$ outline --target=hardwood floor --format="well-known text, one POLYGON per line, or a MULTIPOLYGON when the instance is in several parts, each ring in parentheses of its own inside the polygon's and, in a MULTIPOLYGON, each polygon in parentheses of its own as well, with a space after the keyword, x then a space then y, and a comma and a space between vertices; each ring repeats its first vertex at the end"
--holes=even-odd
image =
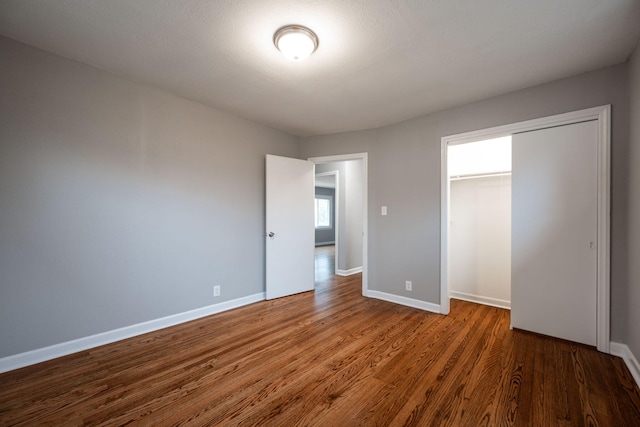
POLYGON ((382 426, 510 426, 640 426, 640 394, 622 360, 581 345, 509 329, 509 311, 453 300, 449 317, 362 297, 360 275, 343 278, 330 275, 330 279, 317 283, 316 291, 247 306, 192 322, 0 375, 0 425, 154 425, 382 426))
POLYGON ((335 271, 335 245, 328 245, 326 246, 320 246, 315 248, 315 279, 316 285, 321 285, 328 281, 332 281, 335 271))

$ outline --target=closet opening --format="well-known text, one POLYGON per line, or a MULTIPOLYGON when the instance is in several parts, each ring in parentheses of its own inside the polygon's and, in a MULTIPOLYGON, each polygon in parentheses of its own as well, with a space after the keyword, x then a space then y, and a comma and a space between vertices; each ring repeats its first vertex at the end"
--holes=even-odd
MULTIPOLYGON (((510 267, 510 319, 511 327, 594 346, 607 354, 610 349, 610 138, 611 105, 586 109, 442 137, 441 154, 440 313, 447 315, 451 309, 449 299, 461 295, 450 295, 450 275, 459 273, 460 269, 451 265, 451 226, 456 227, 456 219, 450 217, 451 200, 450 187, 465 180, 454 180, 476 175, 499 175, 506 170, 501 167, 470 172, 450 170, 449 156, 455 156, 456 147, 481 141, 511 135, 511 236, 510 267)), ((479 155, 475 154, 474 164, 479 163, 479 155)))
POLYGON ((509 309, 511 305, 511 135, 487 140, 448 145, 447 164, 449 192, 449 233, 448 256, 449 297, 477 303, 509 309))

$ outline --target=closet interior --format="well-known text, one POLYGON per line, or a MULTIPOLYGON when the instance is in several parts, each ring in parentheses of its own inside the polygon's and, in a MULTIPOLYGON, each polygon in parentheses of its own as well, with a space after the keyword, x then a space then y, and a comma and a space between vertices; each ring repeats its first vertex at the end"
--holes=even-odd
POLYGON ((447 155, 450 192, 449 209, 450 214, 448 255, 449 263, 449 297, 510 309, 511 300, 511 136, 492 139, 449 146, 447 155))

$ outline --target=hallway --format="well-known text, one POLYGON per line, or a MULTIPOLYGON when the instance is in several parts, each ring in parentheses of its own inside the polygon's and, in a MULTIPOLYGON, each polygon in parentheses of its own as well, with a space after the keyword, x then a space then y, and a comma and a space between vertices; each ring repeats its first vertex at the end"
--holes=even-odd
POLYGON ((335 245, 328 245, 326 246, 319 246, 315 248, 315 281, 316 287, 323 285, 335 278, 335 245))

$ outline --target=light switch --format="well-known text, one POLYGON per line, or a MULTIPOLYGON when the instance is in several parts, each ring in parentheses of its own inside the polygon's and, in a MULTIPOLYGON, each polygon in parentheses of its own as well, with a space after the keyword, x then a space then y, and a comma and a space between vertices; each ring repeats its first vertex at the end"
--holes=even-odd
POLYGON ((382 206, 381 209, 381 215, 386 216, 387 214, 387 206, 382 206))

